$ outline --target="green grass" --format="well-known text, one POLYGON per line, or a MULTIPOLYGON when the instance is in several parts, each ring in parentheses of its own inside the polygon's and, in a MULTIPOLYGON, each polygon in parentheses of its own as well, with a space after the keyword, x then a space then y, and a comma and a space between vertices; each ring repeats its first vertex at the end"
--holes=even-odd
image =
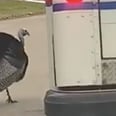
POLYGON ((45 13, 45 6, 44 4, 40 4, 36 3, 28 2, 13 0, 0 0, 0 20, 9 19, 13 18, 22 17, 36 15, 45 13))

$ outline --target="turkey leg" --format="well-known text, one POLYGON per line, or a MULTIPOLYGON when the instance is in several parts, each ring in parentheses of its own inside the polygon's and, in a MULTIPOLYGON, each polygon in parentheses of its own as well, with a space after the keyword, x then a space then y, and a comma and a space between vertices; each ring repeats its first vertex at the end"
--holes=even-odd
POLYGON ((6 90, 8 98, 7 101, 9 103, 17 103, 17 101, 13 100, 12 99, 9 92, 8 87, 6 90))

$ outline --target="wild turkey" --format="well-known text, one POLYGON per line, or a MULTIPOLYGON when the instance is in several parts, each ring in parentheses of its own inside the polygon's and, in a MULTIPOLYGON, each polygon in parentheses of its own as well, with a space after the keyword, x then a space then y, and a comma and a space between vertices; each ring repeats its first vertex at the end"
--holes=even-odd
POLYGON ((24 47, 24 36, 29 35, 29 32, 25 29, 20 29, 18 32, 18 36, 19 40, 17 39, 13 36, 9 34, 2 32, 0 32, 0 91, 6 90, 8 97, 8 103, 13 103, 17 101, 13 101, 11 97, 9 92, 8 87, 14 83, 15 82, 21 81, 20 80, 24 77, 28 64, 28 57, 25 52, 24 47))

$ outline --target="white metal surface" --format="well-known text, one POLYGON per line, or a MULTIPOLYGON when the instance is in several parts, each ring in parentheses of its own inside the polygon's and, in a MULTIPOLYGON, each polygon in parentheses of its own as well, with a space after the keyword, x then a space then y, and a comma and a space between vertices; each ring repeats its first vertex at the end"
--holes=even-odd
MULTIPOLYGON (((50 68, 50 73, 52 74, 50 78, 51 82, 54 87, 55 83, 57 87, 62 86, 95 85, 108 84, 112 84, 116 83, 116 64, 114 59, 112 60, 111 58, 116 58, 116 44, 115 46, 116 41, 115 37, 116 23, 116 10, 112 10, 108 9, 107 10, 101 9, 100 14, 101 12, 101 15, 99 14, 98 9, 84 10, 71 10, 53 11, 52 6, 54 5, 50 6, 49 5, 49 9, 51 6, 51 14, 49 18, 48 19, 52 21, 50 22, 48 27, 51 34, 49 37, 49 44, 51 44, 50 50, 49 53, 53 52, 50 62, 52 65, 50 68), (103 60, 105 59, 103 58, 109 58, 107 59, 103 60), (52 30, 50 27, 51 24, 52 30), (101 31, 101 35, 100 37, 100 32, 101 31), (100 30, 100 26, 101 26, 101 30, 100 30), (98 17, 101 16, 100 18, 98 17), (100 21, 98 20, 101 19, 100 21)), ((66 3, 66 0, 53 0, 53 4, 66 3)), ((99 2, 109 2, 109 0, 102 0, 99 2)), ((92 1, 87 0, 83 0, 83 2, 90 2, 92 1)))
MULTIPOLYGON (((54 37, 55 51, 55 55, 56 61, 55 59, 56 67, 56 77, 57 85, 60 86, 89 85, 94 85, 101 84, 101 74, 100 71, 98 76, 97 77, 96 72, 96 63, 95 58, 96 56, 95 46, 96 36, 94 30, 94 23, 98 23, 96 22, 94 22, 94 17, 93 19, 94 12, 90 11, 75 11, 71 12, 66 12, 58 13, 54 13, 54 18, 53 22, 54 28, 54 37)), ((98 67, 100 67, 99 62, 98 66, 99 65, 98 67)))
POLYGON ((48 53, 49 59, 49 78, 50 76, 49 80, 50 84, 49 83, 51 89, 52 87, 52 90, 55 86, 55 81, 54 66, 53 51, 53 43, 52 45, 53 39, 52 41, 53 37, 53 23, 52 25, 53 21, 53 17, 52 6, 48 7, 46 7, 46 13, 48 14, 46 18, 47 18, 47 27, 48 35, 47 33, 48 41, 48 48, 49 46, 48 51, 49 55, 48 53))
POLYGON ((108 57, 113 58, 111 57, 116 57, 116 17, 115 13, 116 15, 116 10, 104 10, 106 11, 101 11, 101 19, 102 33, 102 39, 103 43, 102 41, 103 47, 103 57, 107 57, 106 58, 108 57))
MULTIPOLYGON (((51 11, 52 13, 47 14, 53 18, 48 17, 48 20, 52 20, 51 25, 52 25, 50 28, 50 23, 48 28, 48 30, 51 35, 49 35, 49 47, 50 51, 49 52, 53 58, 50 57, 50 64, 53 64, 50 68, 51 77, 50 82, 53 83, 53 79, 58 88, 60 86, 68 86, 89 85, 99 85, 102 83, 101 74, 100 44, 99 33, 99 27, 98 22, 99 24, 98 17, 98 11, 96 10, 92 10, 84 11, 80 10, 76 11, 71 11, 53 12, 53 8, 51 11), (54 49, 55 54, 54 55, 50 52, 53 52, 52 49, 54 49), (53 29, 50 33, 51 28, 53 29), (53 42, 52 40, 54 40, 54 44, 53 42), (54 73, 55 75, 52 74, 54 73)), ((61 1, 54 0, 53 3, 60 3, 61 1)), ((49 10, 49 6, 47 10, 49 10)), ((65 0, 63 1, 64 4, 65 0)))

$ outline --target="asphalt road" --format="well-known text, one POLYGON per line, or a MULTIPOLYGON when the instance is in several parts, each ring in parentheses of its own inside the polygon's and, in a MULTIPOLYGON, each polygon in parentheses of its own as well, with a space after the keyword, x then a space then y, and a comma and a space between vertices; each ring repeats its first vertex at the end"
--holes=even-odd
POLYGON ((44 110, 43 100, 45 93, 48 89, 48 53, 46 31, 46 19, 45 15, 41 15, 39 16, 35 16, 26 18, 22 18, 13 20, 0 21, 0 31, 5 32, 7 32, 14 35, 15 36, 17 36, 17 32, 21 27, 27 28, 30 33, 30 37, 26 37, 25 44, 26 44, 25 47, 27 53, 29 57, 29 65, 24 79, 18 83, 14 84, 10 87, 10 92, 13 98, 14 99, 19 101, 18 103, 14 104, 9 104, 4 101, 8 98, 7 97, 6 92, 4 91, 0 93, 0 115, 3 116, 44 116, 44 113, 43 108, 44 110))

